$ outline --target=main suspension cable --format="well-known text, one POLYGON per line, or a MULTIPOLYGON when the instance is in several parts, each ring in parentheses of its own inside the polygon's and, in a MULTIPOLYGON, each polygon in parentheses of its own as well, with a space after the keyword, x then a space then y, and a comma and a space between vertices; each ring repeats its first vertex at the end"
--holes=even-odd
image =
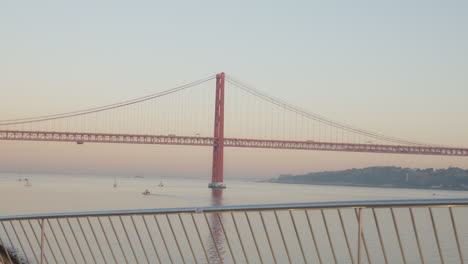
POLYGON ((377 139, 388 141, 395 143, 404 144, 423 146, 431 146, 433 145, 403 139, 384 135, 364 130, 340 123, 321 116, 317 114, 309 112, 301 108, 294 106, 279 99, 269 95, 262 91, 252 87, 241 81, 235 78, 230 75, 227 75, 227 82, 261 99, 269 102, 275 105, 290 111, 294 112, 307 118, 324 123, 333 127, 345 130, 354 133, 366 136, 377 139))
POLYGON ((16 119, 0 120, 0 126, 5 125, 12 125, 30 123, 52 120, 60 119, 77 116, 100 112, 118 108, 142 102, 146 101, 160 97, 177 92, 187 89, 192 87, 206 82, 215 78, 215 75, 211 75, 211 76, 183 85, 160 92, 145 96, 129 100, 107 105, 74 111, 70 112, 47 115, 26 118, 16 119))

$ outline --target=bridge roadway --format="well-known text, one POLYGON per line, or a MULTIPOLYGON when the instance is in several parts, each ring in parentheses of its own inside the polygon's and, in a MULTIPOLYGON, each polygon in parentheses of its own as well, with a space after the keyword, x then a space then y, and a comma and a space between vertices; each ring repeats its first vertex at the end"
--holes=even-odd
MULTIPOLYGON (((291 141, 254 139, 224 138, 224 146, 229 147, 259 148, 303 150, 354 152, 382 153, 399 154, 429 155, 450 156, 468 156, 468 148, 459 148, 432 146, 415 146, 393 145, 364 144, 342 143, 307 141, 291 141)), ((217 143, 214 138, 210 137, 188 136, 162 135, 115 134, 101 133, 58 132, 5 130, 0 130, 0 140, 37 141, 68 142, 75 142, 79 144, 86 143, 110 143, 143 144, 178 145, 207 146, 212 146, 217 143)))

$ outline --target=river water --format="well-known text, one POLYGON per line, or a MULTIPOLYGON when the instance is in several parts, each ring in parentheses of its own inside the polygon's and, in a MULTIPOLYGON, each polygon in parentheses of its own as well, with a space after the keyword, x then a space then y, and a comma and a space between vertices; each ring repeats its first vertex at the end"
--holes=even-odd
MULTIPOLYGON (((0 215, 6 215, 108 210, 193 207, 257 204, 319 202, 332 201, 409 199, 440 198, 468 198, 468 192, 461 191, 331 186, 279 184, 234 180, 226 181, 228 189, 215 191, 207 188, 208 179, 172 178, 90 176, 64 175, 32 175, 0 174, 0 215), (152 195, 141 195, 147 188, 152 195), (30 187, 25 184, 24 177, 29 179, 30 187), (162 182, 164 187, 157 186, 162 182), (115 180, 118 187, 113 186, 115 180)), ((415 220, 422 223, 419 232, 422 247, 426 263, 440 263, 427 209, 415 209, 415 220)), ((407 263, 419 263, 418 253, 409 215, 407 209, 396 209, 395 211, 406 253, 407 263)), ((446 263, 458 263, 458 256, 452 233, 444 231, 443 226, 449 227, 448 208, 434 209, 437 225, 443 230, 439 234, 446 263)), ((387 246, 387 255, 390 263, 402 263, 396 240, 389 209, 377 209, 377 214, 387 246)), ((325 213, 335 245, 338 263, 348 263, 346 247, 339 227, 337 211, 330 210, 325 213)), ((326 239, 325 226, 319 211, 310 210, 309 215, 318 238, 318 246, 323 252, 322 256, 323 263, 333 263, 332 253, 326 239)), ((372 213, 367 213, 364 220, 369 250, 374 263, 385 263, 380 250, 372 213)), ((209 220, 225 263, 232 263, 233 258, 230 254, 220 230, 219 216, 211 215, 209 220)), ((468 220, 468 210, 456 211, 461 244, 467 262, 468 248, 468 220)), ((288 237, 286 233, 286 241, 291 244, 291 261, 301 263, 301 253, 294 236, 288 237)), ((354 211, 347 209, 342 211, 345 222, 349 222, 348 230, 356 229, 354 211)), ((279 239, 277 230, 274 224, 274 215, 266 213, 267 229, 273 230, 271 237, 279 239)), ((288 262, 284 249, 279 245, 274 246, 278 263, 288 262)), ((259 243, 263 245, 260 250, 265 256, 264 263, 273 262, 265 242, 259 237, 259 243)), ((307 224, 304 212, 293 212, 300 229, 307 224)), ((312 248, 306 249, 304 255, 310 262, 317 262, 317 257, 312 248)), ((236 215, 240 229, 244 228, 248 233, 246 218, 242 215, 236 215)), ((208 245, 208 250, 213 261, 218 261, 213 245, 208 245)), ((279 213, 279 221, 286 224, 290 221, 288 214, 279 213)), ((232 221, 224 215, 225 227, 234 232, 232 221)), ((251 214, 252 225, 260 225, 258 215, 251 214)), ((247 254, 254 249, 253 242, 245 241, 247 254)), ((311 244, 312 240, 301 234, 305 245, 311 244)), ((241 252, 239 244, 232 243, 233 250, 241 252)), ((349 232, 350 240, 358 240, 354 232, 349 232)), ((239 252, 237 263, 246 263, 239 252)), ((250 263, 258 263, 260 259, 250 259, 250 263)), ((364 256, 364 264, 368 260, 364 256)), ((210 234, 205 230, 206 236, 210 234)))
POLYGON ((22 174, 21 179, 28 178, 32 186, 26 187, 23 181, 18 181, 19 176, 15 174, 0 174, 0 215, 85 211, 185 207, 192 207, 218 205, 235 205, 308 202, 391 199, 449 198, 468 198, 468 191, 457 191, 387 188, 378 188, 334 186, 300 185, 237 181, 226 181, 227 187, 218 197, 213 197, 211 190, 207 188, 209 179, 191 179, 116 177, 117 188, 113 187, 114 177, 97 176, 43 175, 28 175, 22 174), (154 195, 145 196, 141 194, 146 188, 154 195), (162 180, 164 187, 157 187, 162 180))

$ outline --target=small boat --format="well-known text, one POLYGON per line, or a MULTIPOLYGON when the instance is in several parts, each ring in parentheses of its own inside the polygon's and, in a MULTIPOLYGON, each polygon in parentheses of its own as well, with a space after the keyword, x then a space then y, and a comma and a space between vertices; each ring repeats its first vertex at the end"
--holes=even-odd
POLYGON ((162 179, 161 177, 160 183, 157 185, 160 187, 164 187, 164 185, 162 181, 162 179))
POLYGON ((24 186, 28 187, 32 186, 32 183, 30 182, 29 181, 26 177, 24 180, 24 186))
POLYGON ((152 193, 147 189, 143 192, 141 193, 144 195, 149 195, 152 193))
MULTIPOLYGON (((18 182, 22 182, 23 180, 23 178, 21 172, 17 172, 18 176, 18 182)), ((25 176, 24 178, 26 179, 25 176)))

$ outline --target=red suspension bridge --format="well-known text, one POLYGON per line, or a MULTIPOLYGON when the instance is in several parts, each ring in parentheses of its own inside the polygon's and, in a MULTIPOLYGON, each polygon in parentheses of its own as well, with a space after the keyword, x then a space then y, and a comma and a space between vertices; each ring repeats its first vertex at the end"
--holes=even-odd
POLYGON ((468 156, 468 148, 442 146, 418 142, 384 135, 357 128, 331 120, 287 103, 250 86, 228 75, 222 73, 155 94, 113 104, 71 112, 16 119, 0 120, 0 140, 45 141, 87 143, 113 143, 209 146, 213 147, 212 180, 208 187, 215 188, 224 188, 223 179, 223 161, 224 147, 258 148, 380 153, 453 156, 468 156), (216 79, 216 89, 192 89, 196 87, 206 87, 212 79, 216 79), (233 101, 225 104, 225 98, 233 101), (212 119, 214 109, 214 124, 212 119), (224 119, 230 121, 225 124, 224 119))

